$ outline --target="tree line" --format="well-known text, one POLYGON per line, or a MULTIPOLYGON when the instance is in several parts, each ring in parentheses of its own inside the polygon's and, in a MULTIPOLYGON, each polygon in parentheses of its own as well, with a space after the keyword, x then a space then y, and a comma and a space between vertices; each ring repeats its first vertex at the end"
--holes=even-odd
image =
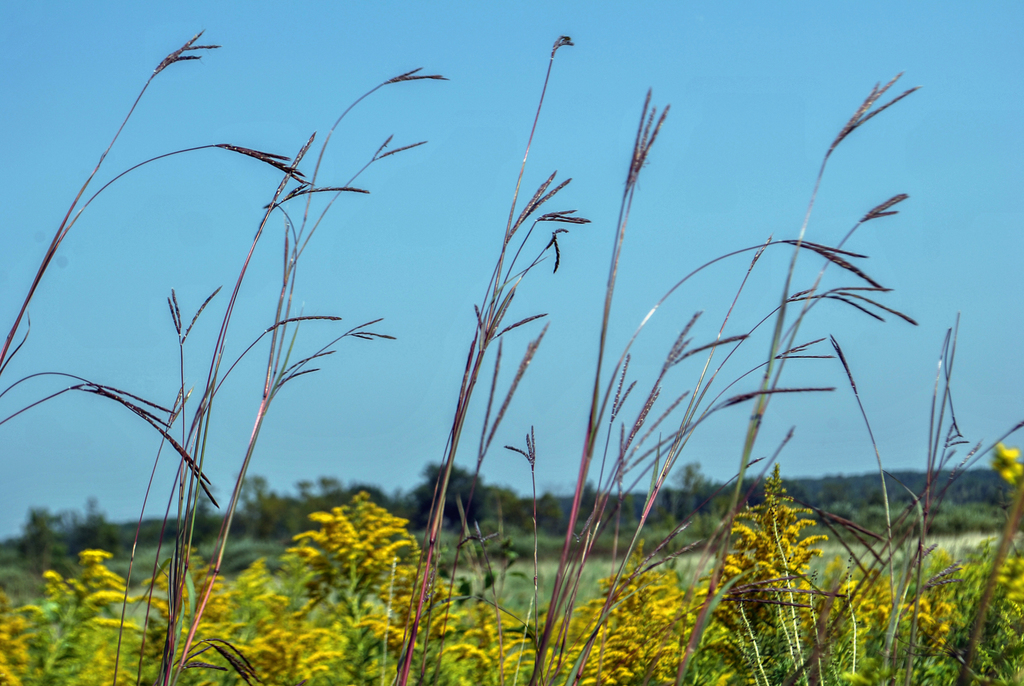
MULTIPOLYGON (((309 514, 346 505, 357 492, 366 491, 373 502, 408 520, 413 531, 426 527, 440 466, 435 464, 425 467, 418 485, 406 492, 388 492, 375 484, 347 483, 326 475, 314 481, 299 481, 291 494, 274 491, 264 477, 252 476, 245 482, 234 525, 236 534, 261 541, 289 542, 293 536, 309 528, 309 514)), ((571 497, 546 493, 534 500, 505 487, 490 484, 458 466, 452 472, 445 509, 446 527, 457 530, 464 517, 471 530, 477 525, 486 533, 500 530, 532 535, 535 514, 538 533, 553 540, 565 535, 565 526, 572 503, 571 497)), ((30 509, 20 536, 5 541, 0 548, 8 559, 14 554, 35 572, 65 566, 82 550, 95 547, 118 554, 130 549, 135 541, 137 522, 110 523, 94 498, 89 500, 84 511, 53 513, 44 508, 30 509)), ((943 492, 943 497, 929 527, 935 534, 998 531, 1003 525, 1009 497, 1006 485, 991 469, 964 471, 951 480, 948 472, 933 478, 933 493, 943 492)), ((787 479, 784 485, 797 504, 826 511, 875 530, 885 529, 884 501, 878 475, 866 475, 787 479)), ((671 484, 660 492, 649 521, 651 527, 669 527, 692 515, 689 537, 700 538, 727 510, 732 489, 701 474, 699 463, 682 465, 671 484)), ((924 491, 927 475, 920 472, 894 472, 886 476, 890 508, 897 511, 912 502, 912 494, 924 491)), ((606 510, 625 524, 635 524, 643 509, 645 493, 625 493, 611 501, 606 510)), ((201 543, 214 538, 222 522, 219 513, 204 495, 196 519, 195 540, 201 543)), ((144 519, 138 535, 139 546, 155 546, 162 537, 170 541, 176 532, 174 520, 144 519)), ((586 520, 597 494, 592 485, 584 493, 581 522, 586 520)), ((744 485, 753 505, 764 497, 753 479, 744 485)))

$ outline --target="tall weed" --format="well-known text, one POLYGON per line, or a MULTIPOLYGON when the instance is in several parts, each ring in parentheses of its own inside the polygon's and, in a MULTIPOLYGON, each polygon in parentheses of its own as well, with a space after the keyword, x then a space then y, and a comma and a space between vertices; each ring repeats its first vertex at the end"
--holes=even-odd
MULTIPOLYGON (((994 648, 1021 630, 1020 556, 1010 552, 1024 509, 1020 456, 1001 443, 971 448, 953 474, 995 449, 997 467, 1016 488, 1015 501, 994 554, 958 563, 929 546, 929 528, 948 485, 937 481, 963 443, 950 396, 957 330, 946 336, 935 383, 925 487, 903 511, 892 512, 881 455, 876 452, 885 510, 885 531, 876 532, 824 511, 813 512, 849 554, 819 579, 808 568, 823 536, 802 534, 812 512, 789 501, 777 467, 764 479, 793 432, 767 452, 760 434, 775 396, 836 392, 834 385, 789 385, 782 372, 800 359, 838 359, 859 404, 855 376, 837 341, 802 334, 822 300, 840 302, 856 315, 916 322, 881 301, 888 289, 861 268, 862 255, 844 247, 861 225, 896 214, 906 195, 896 194, 868 210, 834 247, 808 240, 817 194, 834 151, 856 130, 917 89, 890 95, 900 76, 872 89, 824 153, 805 216, 792 236, 736 249, 685 274, 649 311, 622 351, 609 344, 620 259, 641 176, 670 112, 644 100, 615 223, 591 388, 579 449, 578 474, 549 596, 541 597, 535 507, 533 596, 524 614, 506 607, 507 546, 468 517, 475 491, 454 500, 460 520, 452 550, 444 551, 451 479, 457 458, 472 462, 477 480, 519 387, 546 335, 541 313, 517 312, 516 295, 525 278, 545 261, 557 272, 562 257, 559 239, 571 226, 590 223, 571 209, 549 209, 550 202, 570 183, 551 174, 523 203, 520 192, 557 52, 574 44, 563 35, 554 43, 519 175, 487 288, 480 299, 424 536, 418 545, 402 521, 358 495, 350 504, 311 517, 319 529, 298 535, 275 572, 259 559, 231 583, 222 575, 225 553, 243 486, 265 418, 280 389, 319 364, 342 339, 387 340, 374 320, 345 330, 311 352, 299 353, 298 327, 332 325, 339 317, 303 315, 293 304, 299 260, 340 194, 368 192, 354 184, 368 167, 422 143, 392 147, 390 137, 343 184, 320 183, 320 164, 335 131, 354 106, 386 85, 444 78, 410 71, 383 82, 356 100, 329 128, 309 174, 299 169, 316 142, 315 133, 290 157, 226 143, 179 150, 138 163, 87 196, 120 128, 60 223, 0 351, 0 376, 28 340, 27 309, 59 246, 93 199, 124 175, 167 156, 212 149, 242 155, 281 174, 225 303, 200 392, 185 384, 186 341, 204 311, 219 304, 217 290, 188 315, 172 290, 167 302, 178 340, 180 387, 171 402, 158 403, 106 384, 74 376, 66 390, 94 394, 120 404, 156 430, 179 466, 168 493, 165 521, 174 533, 157 554, 138 611, 129 616, 132 564, 124 580, 105 567, 106 552, 84 551, 79 578, 47 572, 45 601, 16 611, 0 603, 0 684, 134 680, 138 683, 395 683, 549 684, 746 683, 758 684, 923 683, 922 679, 1020 680, 1020 655, 994 648), (694 314, 668 349, 650 389, 638 391, 629 370, 634 344, 661 306, 695 275, 721 260, 741 259, 747 270, 731 290, 736 305, 766 250, 788 250, 789 262, 777 304, 758 321, 735 323, 731 306, 708 338, 695 343, 701 313, 694 314), (654 505, 692 437, 710 416, 736 406, 750 411, 725 514, 696 545, 676 541, 698 515, 699 506, 666 535, 646 540, 654 505), (242 357, 259 349, 266 354, 259 404, 208 562, 196 555, 195 523, 205 497, 216 503, 206 474, 208 441, 220 390, 242 357), (282 219, 283 267, 271 323, 234 359, 226 358, 237 297, 272 217, 282 219), (585 597, 580 587, 602 539, 611 538, 612 565, 596 597, 585 597), (512 381, 499 388, 506 332, 530 326, 534 336, 518 354, 512 381), (759 364, 736 375, 728 363, 762 333, 768 340, 759 364), (640 517, 633 523, 621 516, 626 496, 646 486, 640 517), (484 415, 479 437, 467 448, 463 440, 472 408, 484 415), (796 265, 811 258, 821 264, 813 279, 801 284, 796 265), (748 508, 754 484, 764 481, 765 502, 748 508), (690 375, 689 389, 665 390, 679 375, 690 375), (845 285, 825 287, 825 272, 838 272, 845 285)), ((157 64, 124 121, 162 70, 219 46, 198 44, 199 34, 157 64)), ((521 427, 526 445, 504 447, 525 456, 532 474, 545 458, 532 428, 521 427)))

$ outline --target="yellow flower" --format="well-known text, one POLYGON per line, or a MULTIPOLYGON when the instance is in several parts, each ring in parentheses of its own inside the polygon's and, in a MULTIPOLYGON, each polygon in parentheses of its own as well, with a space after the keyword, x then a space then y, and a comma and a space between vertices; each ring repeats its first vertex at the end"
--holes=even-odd
MULTIPOLYGON (((363 604, 374 594, 386 596, 395 560, 416 559, 418 547, 406 528, 407 520, 394 516, 371 501, 368 492, 359 492, 349 504, 324 512, 311 513, 310 519, 320 525, 320 531, 307 531, 294 537, 297 547, 289 548, 288 552, 299 557, 313 574, 307 584, 314 602, 337 601, 332 595, 340 591, 341 599, 349 604, 347 609, 353 617, 361 617, 363 604)), ((410 577, 415 576, 415 567, 401 564, 403 574, 410 577)))
POLYGON ((1011 448, 1007 448, 1003 443, 998 443, 995 448, 991 466, 1010 484, 1017 485, 1024 474, 1024 465, 1019 460, 1021 453, 1020 449, 1015 447, 1011 448))
POLYGON ((1005 560, 999 571, 999 582, 1006 587, 1008 600, 1016 604, 1024 604, 1024 557, 1015 556, 1005 560))
POLYGON ((30 623, 26 617, 12 609, 8 598, 2 589, 0 589, 0 686, 22 686, 22 681, 19 675, 24 673, 30 659, 29 655, 30 623))

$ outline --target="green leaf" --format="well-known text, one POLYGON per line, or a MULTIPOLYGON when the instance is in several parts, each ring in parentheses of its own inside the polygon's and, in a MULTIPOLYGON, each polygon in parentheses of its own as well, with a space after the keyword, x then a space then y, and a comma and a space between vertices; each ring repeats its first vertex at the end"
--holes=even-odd
POLYGON ((187 571, 184 575, 187 592, 188 610, 188 626, 191 627, 192 623, 193 614, 195 606, 195 590, 194 581, 191 573, 187 571))
MULTIPOLYGON (((721 586, 711 600, 709 604, 708 610, 705 614, 699 626, 695 626, 693 631, 698 632, 702 640, 705 631, 714 611, 720 603, 730 588, 748 572, 744 571, 737 575, 721 586)), ((676 683, 683 683, 690 664, 688 660, 684 669, 678 676, 676 683)))
POLYGON ((649 503, 656 486, 660 471, 660 452, 656 456, 652 470, 652 475, 647 497, 647 502, 649 503))
POLYGON ((164 559, 158 568, 156 574, 157 575, 164 573, 171 562, 171 558, 169 557, 164 559))

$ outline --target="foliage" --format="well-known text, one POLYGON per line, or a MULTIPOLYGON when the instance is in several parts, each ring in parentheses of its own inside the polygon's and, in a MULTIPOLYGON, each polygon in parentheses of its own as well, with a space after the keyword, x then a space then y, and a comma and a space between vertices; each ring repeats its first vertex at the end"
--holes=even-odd
MULTIPOLYGON (((24 686, 51 684, 108 684, 113 674, 119 645, 120 609, 125 590, 125 581, 105 567, 105 562, 112 556, 107 551, 85 550, 79 554, 80 575, 69 579, 52 570, 45 573, 45 596, 41 603, 20 608, 18 612, 25 621, 21 624, 6 607, 0 625, 21 629, 10 654, 25 667, 18 677, 24 686)), ((138 649, 138 630, 132 622, 126 622, 122 638, 125 650, 138 649)), ((122 661, 118 670, 119 678, 131 679, 122 661)))
POLYGON ((364 492, 356 495, 349 505, 336 508, 329 513, 315 513, 309 516, 312 521, 320 524, 320 530, 299 534, 295 539, 299 546, 288 550, 304 563, 312 574, 307 585, 312 602, 334 604, 354 620, 360 621, 370 600, 393 580, 402 588, 408 580, 404 578, 394 579, 398 562, 418 553, 418 547, 406 529, 407 520, 396 517, 369 501, 369 495, 364 492))
POLYGON ((19 675, 25 673, 29 663, 28 641, 29 637, 27 631, 29 624, 27 619, 23 615, 13 612, 9 600, 4 592, 0 589, 0 686, 22 686, 23 682, 19 675))
MULTIPOLYGON (((333 201, 311 214, 313 193, 367 193, 362 188, 318 184, 322 156, 346 109, 325 136, 310 178, 299 166, 315 141, 314 133, 293 158, 225 143, 175 151, 144 161, 124 173, 172 155, 215 149, 249 157, 283 175, 261 219, 221 320, 206 380, 193 400, 185 382, 185 342, 213 292, 187 325, 173 289, 168 304, 177 339, 180 386, 174 402, 161 404, 82 378, 44 400, 74 391, 101 396, 129 410, 157 431, 179 461, 166 521, 136 528, 132 545, 147 538, 167 548, 142 598, 128 598, 129 584, 107 565, 124 539, 91 501, 85 518, 32 511, 17 547, 45 584, 42 602, 15 608, 0 594, 0 678, 3 684, 97 684, 120 680, 160 684, 398 684, 550 684, 793 684, 884 683, 1020 682, 1024 563, 1011 549, 1024 514, 1024 474, 1019 450, 997 443, 992 467, 1011 488, 982 485, 988 515, 1013 497, 994 555, 985 548, 961 562, 925 544, 938 528, 992 528, 984 510, 948 523, 935 515, 944 499, 963 495, 937 486, 962 443, 949 391, 956 333, 945 340, 933 400, 927 464, 921 489, 886 474, 879 458, 879 486, 861 481, 859 491, 807 487, 804 508, 784 489, 778 465, 759 490, 748 473, 770 401, 779 394, 833 392, 834 386, 783 386, 781 374, 791 359, 828 359, 797 338, 809 310, 826 298, 884 321, 879 311, 916 325, 913 319, 873 299, 889 291, 853 264, 866 257, 842 247, 858 226, 891 214, 909 196, 898 193, 869 210, 835 247, 807 241, 806 231, 829 158, 850 133, 915 90, 881 101, 900 76, 874 88, 826 149, 797 238, 767 241, 723 256, 752 255, 748 276, 766 249, 780 247, 791 254, 780 301, 760 323, 729 337, 731 306, 711 344, 691 347, 695 314, 672 345, 645 401, 626 403, 637 382, 628 375, 632 346, 653 309, 618 356, 607 347, 619 264, 638 181, 669 112, 645 100, 620 202, 577 483, 568 499, 536 496, 536 432, 528 431, 524 447, 504 446, 529 461, 533 494, 529 499, 483 484, 480 471, 517 388, 543 341, 546 325, 528 344, 501 401, 503 334, 547 315, 510 315, 518 287, 543 260, 560 263, 559 235, 590 221, 569 210, 548 211, 547 203, 569 183, 551 174, 524 205, 519 195, 556 52, 573 42, 563 35, 554 44, 498 256, 475 322, 443 461, 426 469, 423 483, 404 497, 343 487, 335 480, 299 484, 299 498, 278 495, 248 471, 268 409, 286 383, 311 371, 343 339, 391 339, 361 323, 303 358, 294 346, 300 322, 341 320, 333 315, 295 315, 296 264, 333 201), (204 469, 214 401, 236 364, 224 359, 233 310, 263 230, 279 214, 285 223, 283 271, 273 318, 241 356, 265 339, 269 354, 256 417, 222 515, 211 512, 212 486, 204 469), (715 485, 685 467, 675 492, 665 483, 693 433, 714 412, 740 404, 752 406, 734 483, 715 485), (231 580, 225 562, 233 523, 259 541, 288 539, 294 544, 276 560, 257 559, 231 580), (525 608, 507 606, 503 593, 523 535, 533 543, 533 592, 525 608), (769 321, 768 355, 730 383, 718 375, 733 353, 769 321), (810 566, 826 537, 802 533, 816 521, 827 524, 850 553, 849 563, 830 564, 822 582, 810 566), (669 370, 697 352, 707 356, 694 384, 667 407, 660 399, 669 370), (473 471, 455 465, 465 458, 464 429, 476 410, 478 385, 488 397, 473 471), (544 530, 563 536, 555 572, 541 604, 539 551, 544 530), (584 566, 611 557, 611 571, 593 598, 581 593, 584 566), (823 263, 816 279, 805 285, 797 258, 809 252, 823 263), (646 556, 644 536, 658 527, 667 533, 646 556), (811 501, 822 496, 845 513, 825 513, 811 501), (751 373, 762 376, 753 388, 728 389, 751 373), (212 540, 208 565, 199 558, 200 545, 212 540), (422 550, 406 527, 424 529, 422 550), (624 406, 637 417, 628 423, 619 418, 624 406), (832 286, 835 271, 853 283, 832 286), (299 533, 306 516, 319 528, 299 533), (646 495, 634 487, 650 476, 646 495), (77 571, 67 555, 80 553, 77 571)), ((93 197, 85 193, 121 132, 120 128, 60 223, 0 351, 0 375, 26 340, 29 304, 57 250, 93 197)), ((156 66, 139 96, 165 68, 220 46, 197 44, 199 33, 156 66)), ((412 70, 383 82, 353 103, 390 84, 445 78, 412 70)), ((834 337, 831 342, 872 436, 850 366, 834 337)), ((389 149, 389 137, 348 183, 372 164, 421 143, 389 149)), ((667 296, 717 258, 675 283, 667 296)))
POLYGON ((992 460, 993 469, 1007 482, 1013 486, 1017 486, 1024 474, 1024 465, 1020 461, 1021 452, 1019 448, 1008 448, 1001 442, 996 445, 992 460))
MULTIPOLYGON (((413 587, 418 547, 406 529, 407 522, 371 502, 367 493, 359 493, 344 505, 309 517, 318 527, 299 535, 274 572, 260 559, 229 583, 218 579, 181 679, 184 684, 238 684, 240 667, 266 684, 379 684, 393 679, 413 587)), ((877 576, 864 577, 837 558, 830 563, 819 588, 807 571, 824 536, 805 535, 805 510, 791 505, 777 469, 765 482, 765 500, 738 514, 725 573, 736 581, 714 616, 684 684, 776 684, 802 669, 821 672, 826 683, 875 683, 885 665, 868 657, 880 655, 893 604, 888 585, 877 576), (815 646, 823 626, 829 634, 826 646, 815 646), (763 602, 796 600, 802 607, 763 602)), ((706 579, 693 586, 683 569, 668 560, 654 566, 640 544, 621 574, 608 576, 575 613, 566 640, 573 647, 561 674, 583 655, 580 683, 617 685, 673 682, 688 634, 707 595, 706 579)), ((109 553, 85 550, 80 556, 81 574, 71 579, 49 571, 43 603, 13 610, 0 594, 0 685, 109 683, 115 656, 124 580, 106 569, 109 553)), ((445 623, 437 621, 419 645, 417 665, 426 656, 428 684, 510 684, 529 675, 536 660, 533 629, 532 609, 502 607, 499 587, 482 583, 478 592, 449 600, 439 588, 432 597, 450 610, 445 623)), ((957 565, 941 548, 929 555, 925 575, 928 587, 921 598, 916 619, 921 633, 914 665, 915 683, 950 683, 960 666, 956 656, 968 630, 959 617, 970 616, 982 593, 990 552, 984 547, 957 565)), ((1008 561, 979 660, 981 672, 1008 679, 1024 666, 1024 651, 1014 639, 1024 630, 1024 606, 1019 597, 1021 557, 1008 561)), ((165 574, 152 601, 156 614, 149 622, 143 680, 150 683, 169 618, 165 574)), ((909 636, 915 594, 912 588, 900 604, 899 636, 909 636)), ((131 619, 125 625, 122 654, 137 654, 142 632, 131 619)), ((134 663, 120 666, 124 683, 135 682, 134 663)), ((200 589, 208 568, 193 569, 194 588, 200 589)))
POLYGON ((57 531, 58 518, 52 515, 45 509, 33 509, 29 512, 22 537, 18 542, 19 551, 29 567, 39 575, 55 566, 65 567, 65 558, 67 551, 67 546, 60 538, 57 531))
POLYGON ((735 539, 734 552, 726 556, 724 563, 724 580, 736 579, 740 584, 733 587, 715 616, 727 628, 729 639, 716 645, 734 669, 765 677, 761 682, 755 675, 755 683, 768 682, 766 667, 775 669, 783 677, 803 664, 806 649, 814 643, 809 635, 816 626, 806 599, 814 592, 807 576, 812 558, 821 555, 821 550, 813 546, 828 539, 823 535, 804 536, 802 530, 816 523, 800 516, 810 514, 810 510, 791 506, 777 466, 772 474, 764 483, 764 501, 738 513, 732 531, 735 539))
MULTIPOLYGON (((276 557, 291 538, 304 530, 309 514, 343 506, 357 493, 366 492, 372 502, 415 524, 427 520, 437 467, 425 469, 422 482, 406 493, 385 493, 381 488, 359 484, 344 485, 332 476, 297 483, 295 494, 275 492, 260 475, 247 478, 235 526, 244 534, 228 547, 223 568, 240 572, 259 557, 276 557)), ((90 547, 114 552, 116 566, 126 568, 127 553, 135 541, 137 521, 115 524, 108 521, 93 500, 89 502, 84 513, 71 511, 52 514, 43 510, 31 510, 23 527, 23 535, 4 544, 16 557, 4 563, 4 569, 24 569, 38 575, 49 568, 69 574, 73 565, 69 556, 90 547)), ((539 495, 536 501, 503 487, 490 485, 478 478, 472 513, 485 528, 497 529, 499 524, 512 535, 515 548, 521 556, 532 554, 532 520, 535 503, 542 551, 560 546, 570 499, 550 493, 539 495)), ((990 533, 1001 529, 1010 488, 993 470, 968 470, 953 480, 928 529, 934 534, 990 533)), ((721 485, 703 475, 697 463, 683 464, 674 488, 663 488, 649 522, 652 527, 668 528, 689 517, 693 521, 683 535, 694 541, 708 537, 729 507, 721 485)), ((826 510, 873 530, 885 528, 885 514, 875 475, 787 479, 787 491, 805 504, 826 510)), ((205 495, 197 512, 195 544, 205 550, 216 535, 220 521, 205 495)), ((155 549, 164 527, 160 520, 145 520, 138 535, 138 550, 155 549)), ((925 482, 924 472, 893 472, 893 476, 909 488, 920 492, 925 482)), ((891 501, 900 505, 909 502, 907 493, 889 476, 891 501)), ((634 498, 626 519, 635 522, 643 505, 643 498, 634 498)), ((456 466, 452 475, 460 484, 471 475, 456 466)), ((162 535, 175 537, 177 523, 169 521, 162 535)), ((449 525, 459 521, 456 504, 451 503, 449 525)), ((763 488, 753 491, 751 503, 763 501, 763 488)))
POLYGON ((681 654, 680 638, 692 627, 703 596, 685 599, 685 590, 674 570, 663 567, 641 574, 644 559, 641 546, 632 556, 624 582, 615 586, 614 576, 603 580, 601 597, 594 598, 583 606, 575 623, 576 642, 584 644, 591 638, 593 646, 593 659, 586 660, 583 670, 583 683, 629 684, 647 679, 650 667, 650 676, 657 684, 673 680, 681 654), (606 601, 611 593, 616 598, 609 609, 606 601))

